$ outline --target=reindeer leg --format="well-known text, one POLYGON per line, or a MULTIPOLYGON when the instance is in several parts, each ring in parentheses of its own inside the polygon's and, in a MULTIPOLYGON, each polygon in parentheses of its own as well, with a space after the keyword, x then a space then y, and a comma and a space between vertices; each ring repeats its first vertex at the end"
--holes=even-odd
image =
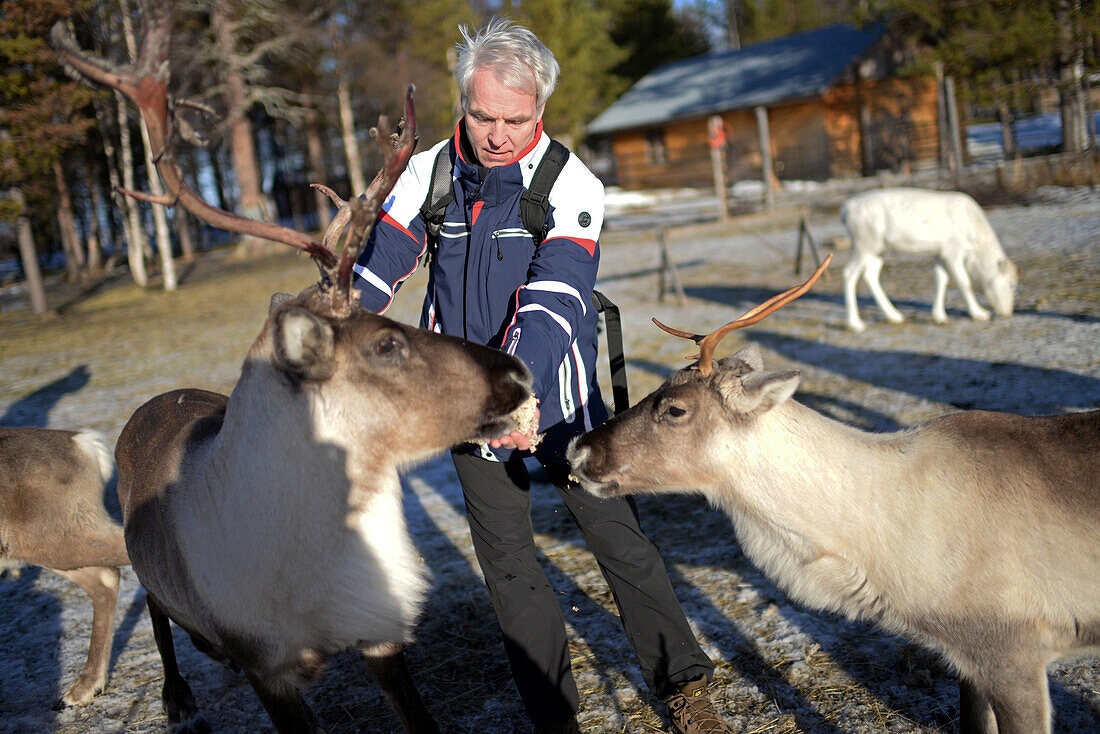
POLYGON ((960 675, 959 680, 959 734, 998 734, 997 723, 989 700, 977 686, 960 675))
POLYGON ((120 576, 118 568, 90 566, 69 570, 49 569, 83 589, 90 596, 93 606, 92 631, 87 660, 81 674, 61 699, 55 708, 85 703, 103 690, 106 684, 113 628, 113 619, 120 576))
POLYGON ((1001 660, 991 676, 990 685, 986 692, 996 719, 997 734, 1050 734, 1052 725, 1052 710, 1049 696, 1047 675, 1044 662, 1037 660, 1001 660))
POLYGON ((880 281, 880 275, 883 265, 883 259, 873 256, 868 256, 863 272, 864 277, 878 306, 884 313, 888 322, 893 323, 900 323, 904 321, 904 316, 895 308, 882 287, 880 281))
POLYGON ((164 672, 164 685, 162 691, 163 706, 168 719, 169 731, 173 734, 210 734, 212 730, 199 713, 191 689, 179 673, 175 653, 170 620, 151 595, 147 594, 146 599, 152 623, 155 641, 161 658, 164 672))
POLYGON ((932 307, 932 318, 937 323, 946 323, 948 320, 945 307, 946 291, 949 279, 949 275, 946 269, 941 263, 937 262, 934 266, 935 283, 936 291, 932 307))
POLYGON ((843 275, 848 329, 857 332, 865 331, 866 327, 859 315, 857 297, 857 289, 858 281, 863 272, 865 261, 862 255, 853 252, 843 271, 843 275))
POLYGON ((324 734, 323 730, 316 724, 315 718, 302 698, 298 688, 282 679, 262 677, 246 670, 247 677, 269 716, 278 734, 324 734))
POLYGON ((438 726, 420 696, 408 667, 402 648, 399 643, 384 643, 379 645, 365 647, 360 650, 364 656, 367 666, 386 694, 399 717, 406 731, 410 734, 439 734, 438 726))
POLYGON ((970 277, 965 268, 961 258, 951 258, 946 261, 947 269, 956 281, 964 297, 971 318, 978 321, 985 321, 990 319, 990 312, 980 305, 974 293, 970 277))

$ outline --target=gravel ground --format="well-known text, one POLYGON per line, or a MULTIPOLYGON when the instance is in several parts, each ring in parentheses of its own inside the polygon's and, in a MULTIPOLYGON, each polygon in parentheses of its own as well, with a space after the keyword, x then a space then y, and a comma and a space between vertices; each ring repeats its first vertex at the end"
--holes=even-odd
MULTIPOLYGON (((892 430, 954 409, 981 408, 1032 414, 1100 408, 1100 189, 1048 189, 987 210, 1007 252, 1024 272, 1013 318, 971 323, 956 290, 949 291, 950 324, 936 326, 929 317, 933 284, 930 264, 915 257, 887 262, 883 286, 909 320, 899 325, 886 324, 867 295, 861 311, 870 328, 863 335, 845 331, 839 261, 810 294, 765 321, 726 340, 720 354, 751 340, 763 346, 767 366, 800 368, 805 376, 797 399, 833 416, 873 430, 892 430)), ((934 656, 906 641, 793 604, 743 557, 726 518, 693 497, 639 498, 644 527, 660 546, 684 609, 717 668, 713 696, 736 730, 744 732, 951 732, 955 726, 957 694, 954 680, 934 656)), ((227 391, 266 310, 266 292, 304 288, 316 272, 305 259, 280 255, 247 267, 207 254, 175 294, 141 293, 119 278, 79 298, 60 297, 61 316, 36 323, 0 296, 0 424, 100 429, 114 439, 136 406, 159 391, 186 385, 227 391)), ((141 589, 129 568, 123 572, 108 690, 87 705, 54 712, 51 707, 82 667, 90 629, 90 602, 74 585, 38 568, 0 578, 0 732, 157 732, 165 727, 159 701, 161 674, 141 589)), ((683 364, 686 343, 663 334, 649 323, 650 316, 693 332, 710 330, 800 279, 792 273, 798 226, 790 224, 756 229, 700 227, 668 233, 668 242, 686 298, 657 294, 661 250, 654 235, 610 227, 604 240, 600 288, 622 307, 632 397, 637 400, 683 364)), ((435 582, 409 657, 423 693, 446 731, 489 733, 527 730, 467 536, 460 492, 449 462, 436 459, 408 474, 406 504, 412 533, 435 582)), ((583 706, 580 716, 584 732, 666 732, 664 714, 644 686, 600 574, 552 490, 540 483, 534 490, 534 518, 547 574, 561 594, 583 706)), ((359 661, 349 653, 338 655, 306 695, 330 732, 395 732, 400 727, 359 661)), ((268 732, 271 726, 244 679, 199 655, 180 633, 176 636, 181 666, 216 732, 268 732)), ((1057 732, 1100 731, 1100 660, 1057 663, 1050 671, 1057 732)), ((807 223, 818 244, 843 232, 834 213, 814 211, 807 223)), ((414 321, 422 285, 415 275, 392 315, 414 321)))

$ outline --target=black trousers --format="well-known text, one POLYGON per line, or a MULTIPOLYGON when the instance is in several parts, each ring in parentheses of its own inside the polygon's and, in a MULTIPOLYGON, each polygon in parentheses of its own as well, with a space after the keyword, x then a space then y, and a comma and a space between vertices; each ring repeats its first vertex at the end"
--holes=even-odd
MULTIPOLYGON (((578 711, 579 695, 571 670, 564 621, 558 599, 538 563, 531 521, 530 479, 522 458, 500 463, 458 452, 451 454, 462 486, 474 548, 494 606, 513 676, 528 714, 536 724, 564 720, 578 711)), ((627 637, 633 644, 645 682, 655 696, 663 699, 675 691, 676 684, 713 674, 713 664, 697 643, 674 593, 658 548, 641 530, 633 499, 599 499, 568 480, 566 467, 547 463, 546 469, 599 565, 615 599, 627 637)))

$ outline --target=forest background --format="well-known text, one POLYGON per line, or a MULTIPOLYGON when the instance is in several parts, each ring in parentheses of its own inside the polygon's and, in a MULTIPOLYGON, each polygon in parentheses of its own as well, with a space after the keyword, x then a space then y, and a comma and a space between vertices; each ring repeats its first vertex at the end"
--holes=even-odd
MULTIPOLYGON (((329 202, 307 184, 322 181, 345 197, 366 189, 366 173, 378 167, 367 131, 381 113, 397 114, 405 86, 414 83, 422 143, 449 135, 460 113, 451 71, 460 23, 476 27, 495 14, 510 17, 533 28, 561 62, 562 76, 544 114, 547 131, 586 157, 585 125, 641 77, 664 63, 837 23, 882 23, 923 51, 910 73, 926 73, 936 64, 958 81, 960 102, 968 122, 998 120, 1005 126, 1052 103, 1061 110, 1063 151, 1080 152, 1094 145, 1095 131, 1089 130, 1088 82, 1100 72, 1100 0, 599 0, 322 0, 305 4, 290 0, 179 0, 172 70, 177 116, 192 133, 176 150, 187 179, 215 205, 251 217, 284 220, 297 229, 321 229, 330 215, 329 202)), ((124 261, 135 283, 148 288, 176 289, 175 260, 188 260, 223 241, 184 212, 140 204, 115 193, 119 187, 162 194, 145 131, 134 111, 117 93, 91 90, 67 77, 47 39, 54 22, 66 20, 83 47, 124 65, 133 55, 141 29, 136 0, 6 0, 0 4, 0 280, 25 279, 31 311, 47 311, 41 269, 63 270, 65 280, 87 283, 124 261)), ((234 244, 242 258, 264 250, 263 243, 247 239, 234 244)))

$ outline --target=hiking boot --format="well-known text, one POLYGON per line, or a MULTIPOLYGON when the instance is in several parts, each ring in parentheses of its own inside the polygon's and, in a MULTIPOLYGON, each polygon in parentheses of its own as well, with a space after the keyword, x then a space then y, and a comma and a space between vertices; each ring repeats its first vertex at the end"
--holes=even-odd
POLYGON ((716 711, 706 691, 707 682, 705 676, 679 685, 679 692, 672 695, 665 701, 674 734, 733 734, 734 730, 728 726, 716 711))

